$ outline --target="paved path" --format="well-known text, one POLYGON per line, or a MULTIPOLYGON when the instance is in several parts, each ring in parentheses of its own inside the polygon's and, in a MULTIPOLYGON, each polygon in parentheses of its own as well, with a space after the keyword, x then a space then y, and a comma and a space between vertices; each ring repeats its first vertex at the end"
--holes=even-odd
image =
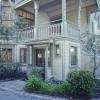
POLYGON ((35 94, 26 93, 24 90, 25 82, 24 81, 16 80, 15 81, 1 82, 0 83, 0 100, 68 100, 64 98, 62 98, 49 96, 45 95, 35 94))
MULTIPOLYGON (((25 84, 25 82, 23 81, 17 80, 15 81, 1 82, 0 83, 0 100, 86 100, 84 99, 70 99, 55 97, 45 95, 35 94, 26 93, 23 88, 24 88, 25 84)), ((97 98, 93 99, 90 100, 100 100, 100 98, 96 99, 97 98)))
POLYGON ((2 90, 0 90, 0 100, 46 100, 48 99, 43 99, 36 97, 32 97, 28 96, 18 95, 8 91, 2 90))

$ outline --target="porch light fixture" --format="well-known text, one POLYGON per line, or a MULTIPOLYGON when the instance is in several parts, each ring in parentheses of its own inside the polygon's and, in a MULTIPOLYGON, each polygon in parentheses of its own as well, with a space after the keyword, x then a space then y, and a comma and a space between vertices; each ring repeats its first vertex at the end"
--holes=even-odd
POLYGON ((60 55, 60 47, 57 43, 56 48, 56 54, 57 56, 60 55))
POLYGON ((71 54, 72 53, 76 52, 75 51, 75 50, 72 46, 70 49, 71 54))
POLYGON ((42 57, 42 55, 39 51, 38 56, 38 58, 41 59, 42 57))
POLYGON ((48 50, 48 54, 50 54, 50 50, 48 50))

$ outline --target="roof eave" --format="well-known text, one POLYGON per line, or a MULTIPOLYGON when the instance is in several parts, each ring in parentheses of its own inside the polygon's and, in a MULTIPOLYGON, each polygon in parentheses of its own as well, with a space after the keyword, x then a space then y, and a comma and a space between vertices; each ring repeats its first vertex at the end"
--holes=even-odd
POLYGON ((16 4, 15 9, 18 9, 19 8, 32 1, 33 0, 24 0, 16 4))

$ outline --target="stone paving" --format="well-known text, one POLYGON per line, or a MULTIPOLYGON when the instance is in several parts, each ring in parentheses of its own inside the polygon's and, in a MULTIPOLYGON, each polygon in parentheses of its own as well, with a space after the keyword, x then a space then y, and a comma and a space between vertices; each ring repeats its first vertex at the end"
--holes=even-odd
MULTIPOLYGON (((68 100, 65 98, 53 97, 51 96, 43 95, 32 93, 33 94, 27 93, 24 91, 25 82, 24 81, 16 80, 14 81, 0 82, 0 93, 2 93, 1 90, 8 92, 6 91, 10 92, 7 94, 11 95, 11 92, 13 96, 14 94, 16 98, 18 96, 15 95, 18 95, 22 97, 23 97, 23 99, 17 99, 19 100, 23 100, 26 96, 28 99, 24 99, 26 100, 68 100), (32 99, 29 99, 30 97, 32 99)), ((5 99, 0 99, 1 100, 7 100, 5 99)), ((12 98, 11 100, 13 100, 12 98)), ((18 100, 16 99, 14 99, 16 100, 18 100)))

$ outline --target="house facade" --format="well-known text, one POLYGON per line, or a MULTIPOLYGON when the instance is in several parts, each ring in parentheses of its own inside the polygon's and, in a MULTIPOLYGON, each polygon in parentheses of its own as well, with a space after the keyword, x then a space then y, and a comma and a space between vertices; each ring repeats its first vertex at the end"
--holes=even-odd
POLYGON ((80 69, 83 68, 83 69, 87 66, 88 66, 89 61, 89 57, 85 57, 87 56, 82 53, 82 48, 80 42, 80 35, 91 30, 91 19, 92 13, 98 10, 98 6, 96 0, 20 0, 20 1, 16 3, 15 7, 16 15, 24 19, 21 22, 22 24, 18 29, 16 36, 16 44, 14 48, 14 58, 15 58, 14 62, 18 62, 22 64, 23 68, 25 66, 28 73, 31 71, 33 67, 42 68, 45 70, 44 76, 45 80, 48 80, 53 77, 56 80, 65 80, 69 71, 76 69, 80 69))
POLYGON ((15 53, 14 50, 15 52, 15 46, 16 42, 14 36, 13 38, 13 34, 11 38, 8 37, 10 36, 9 33, 5 32, 5 30, 8 31, 8 28, 12 27, 14 24, 15 13, 14 12, 16 11, 11 8, 11 5, 15 6, 13 5, 15 4, 14 0, 11 0, 11 4, 8 0, 0 0, 0 62, 15 62, 15 55, 14 57, 15 53))

